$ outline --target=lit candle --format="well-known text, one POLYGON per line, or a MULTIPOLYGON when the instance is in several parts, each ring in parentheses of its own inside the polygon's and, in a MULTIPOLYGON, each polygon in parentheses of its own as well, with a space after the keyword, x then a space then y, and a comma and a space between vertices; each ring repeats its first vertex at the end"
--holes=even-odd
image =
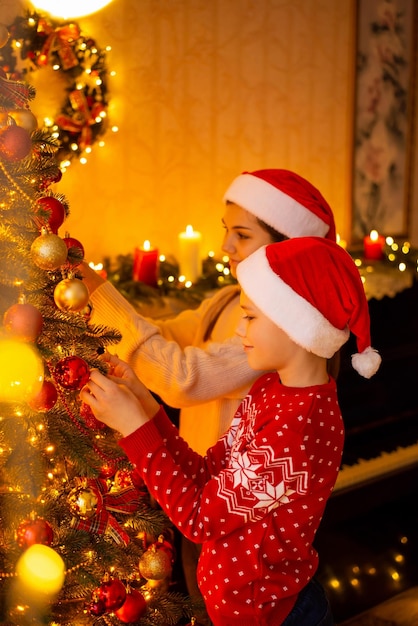
POLYGON ((379 234, 376 230, 372 230, 369 236, 364 237, 364 258, 370 260, 381 260, 383 256, 385 242, 385 238, 379 234))
POLYGON ((179 234, 179 257, 180 273, 185 276, 186 280, 190 280, 191 282, 195 282, 201 273, 201 259, 200 255, 201 233, 193 230, 192 226, 188 225, 185 231, 179 234))
POLYGON ((152 248, 150 242, 146 240, 141 248, 135 248, 134 254, 133 271, 133 280, 140 281, 150 286, 157 287, 158 262, 158 249, 152 248))

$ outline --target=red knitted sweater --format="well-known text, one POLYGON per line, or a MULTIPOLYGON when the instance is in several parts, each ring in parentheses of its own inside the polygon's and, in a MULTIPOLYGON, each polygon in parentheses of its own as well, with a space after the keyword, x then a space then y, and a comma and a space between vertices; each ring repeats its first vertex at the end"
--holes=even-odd
POLYGON ((327 501, 336 480, 341 460, 344 430, 334 382, 307 388, 290 388, 282 385, 277 374, 265 374, 258 379, 236 413, 229 431, 202 457, 190 449, 162 410, 150 421, 119 443, 142 476, 150 491, 173 522, 186 537, 203 545, 198 570, 198 581, 211 619, 216 626, 268 626, 281 624, 292 608, 299 592, 316 572, 318 557, 312 543, 327 501))

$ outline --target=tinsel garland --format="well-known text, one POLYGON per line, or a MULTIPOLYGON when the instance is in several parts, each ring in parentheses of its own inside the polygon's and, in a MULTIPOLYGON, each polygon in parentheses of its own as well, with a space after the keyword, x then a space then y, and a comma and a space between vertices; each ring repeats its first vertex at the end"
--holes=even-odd
MULTIPOLYGON (((18 16, 9 27, 10 36, 7 43, 0 51, 0 66, 12 80, 31 82, 31 75, 49 66, 60 75, 64 83, 61 108, 57 111, 51 111, 48 123, 48 131, 53 133, 59 145, 58 157, 59 161, 70 160, 81 155, 83 151, 92 146, 107 130, 108 89, 107 82, 106 51, 99 48, 93 38, 83 34, 78 24, 73 21, 66 23, 52 20, 36 12, 30 12, 24 17, 18 16)), ((45 120, 38 120, 39 125, 46 124, 45 120)))

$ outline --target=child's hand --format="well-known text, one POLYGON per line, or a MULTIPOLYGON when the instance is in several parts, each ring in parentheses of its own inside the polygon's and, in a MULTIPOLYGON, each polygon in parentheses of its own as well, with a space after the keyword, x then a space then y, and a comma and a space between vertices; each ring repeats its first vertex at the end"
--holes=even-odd
POLYGON ((101 359, 108 363, 109 367, 108 374, 108 378, 116 382, 123 383, 128 387, 141 403, 148 414, 152 416, 158 411, 159 405, 147 388, 138 378, 135 373, 129 365, 118 357, 109 353, 106 353, 102 355, 101 359))
POLYGON ((83 388, 80 393, 81 400, 90 406, 96 418, 119 432, 124 436, 129 435, 149 420, 157 411, 159 407, 157 402, 153 399, 157 408, 152 414, 149 413, 150 407, 145 408, 138 399, 127 386, 122 382, 117 382, 103 375, 97 370, 92 370, 89 382, 83 388))
POLYGON ((144 387, 130 366, 116 355, 106 352, 99 358, 108 364, 108 377, 115 380, 117 379, 127 385, 136 396, 136 390, 140 395, 144 387))

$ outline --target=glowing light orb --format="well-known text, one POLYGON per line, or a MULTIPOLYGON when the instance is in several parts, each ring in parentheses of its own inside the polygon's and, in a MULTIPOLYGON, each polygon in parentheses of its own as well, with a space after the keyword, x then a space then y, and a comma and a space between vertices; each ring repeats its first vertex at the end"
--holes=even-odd
POLYGON ((7 402, 24 401, 40 392, 44 376, 44 369, 42 360, 39 354, 32 345, 14 340, 0 340, 0 402, 7 402))
POLYGON ((81 17, 94 13, 100 10, 110 3, 113 0, 60 0, 58 3, 57 0, 34 0, 32 3, 36 9, 45 11, 52 16, 65 19, 81 17))
POLYGON ((19 579, 19 583, 30 593, 40 593, 47 596, 51 596, 57 594, 60 590, 64 582, 65 574, 65 568, 64 563, 60 555, 51 548, 42 544, 34 544, 25 551, 21 556, 17 564, 16 569, 19 579))

